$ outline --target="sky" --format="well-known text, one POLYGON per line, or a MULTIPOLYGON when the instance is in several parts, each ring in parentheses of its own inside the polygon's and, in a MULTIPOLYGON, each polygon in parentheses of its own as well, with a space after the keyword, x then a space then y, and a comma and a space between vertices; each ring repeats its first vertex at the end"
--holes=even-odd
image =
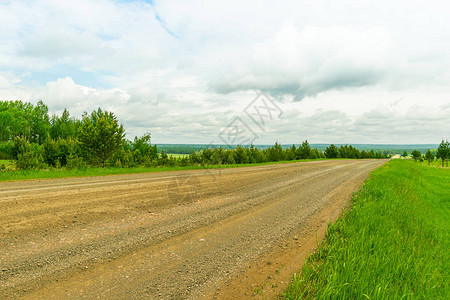
POLYGON ((261 1, 139 0, 131 1, 95 0, 26 0, 0 0, 0 100, 21 100, 34 103, 41 99, 48 105, 51 114, 60 114, 66 107, 75 118, 100 107, 115 113, 126 129, 128 139, 150 132, 154 143, 237 143, 272 144, 277 141, 283 144, 299 143, 306 139, 312 143, 347 143, 398 144, 437 143, 450 137, 450 5, 447 1, 397 1, 323 0, 261 1))

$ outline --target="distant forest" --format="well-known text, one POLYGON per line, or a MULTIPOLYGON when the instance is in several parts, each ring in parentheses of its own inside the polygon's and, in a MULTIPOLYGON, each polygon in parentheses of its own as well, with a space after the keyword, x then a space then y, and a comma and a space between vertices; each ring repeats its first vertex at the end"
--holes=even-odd
MULTIPOLYGON (((406 145, 398 144, 353 144, 353 146, 360 151, 367 151, 374 150, 375 152, 379 152, 386 155, 398 153, 402 153, 405 151, 410 152, 414 150, 417 150, 422 153, 426 153, 428 149, 435 150, 438 148, 438 144, 410 144, 406 145)), ((209 148, 217 148, 221 147, 225 149, 235 149, 238 145, 210 144, 157 144, 158 150, 168 153, 185 154, 190 154, 196 151, 200 151, 209 148)), ((331 144, 310 144, 311 147, 323 152, 331 144)), ((265 145, 253 145, 259 149, 267 149, 274 145, 265 145)), ((292 143, 287 145, 282 145, 282 149, 286 149, 292 147, 292 143)), ((345 144, 334 144, 338 147, 347 145, 345 144)), ((298 147, 302 144, 294 144, 294 146, 298 147)))
POLYGON ((84 113, 81 118, 73 118, 67 109, 60 115, 50 115, 47 106, 40 100, 36 105, 21 101, 0 101, 0 159, 15 160, 16 169, 85 168, 93 166, 112 167, 144 167, 203 165, 240 164, 327 158, 387 158, 390 154, 410 149, 405 147, 382 148, 389 146, 371 145, 310 145, 306 140, 296 145, 283 146, 277 143, 275 145, 249 146, 238 145, 234 146, 214 145, 151 145, 150 132, 130 141, 125 138, 125 129, 113 113, 99 109, 90 113, 84 113), (189 155, 177 157, 171 156, 166 153, 178 153, 189 155))

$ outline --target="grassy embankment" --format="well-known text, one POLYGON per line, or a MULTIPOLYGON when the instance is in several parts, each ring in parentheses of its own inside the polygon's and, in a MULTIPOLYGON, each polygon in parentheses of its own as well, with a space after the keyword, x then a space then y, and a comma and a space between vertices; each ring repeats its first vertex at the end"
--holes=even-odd
POLYGON ((296 275, 284 295, 288 299, 310 298, 325 299, 450 299, 449 281, 450 265, 450 169, 442 169, 406 160, 393 160, 373 172, 371 176, 353 199, 353 206, 334 224, 329 226, 325 240, 306 262, 300 275, 296 275))
MULTIPOLYGON (((71 170, 63 168, 59 169, 31 170, 12 170, 7 168, 7 170, 0 171, 0 182, 5 181, 9 181, 35 179, 52 179, 70 177, 81 177, 100 176, 126 174, 151 173, 158 172, 199 169, 213 169, 230 168, 277 164, 286 163, 292 163, 304 161, 313 161, 326 160, 324 159, 304 159, 306 160, 284 161, 259 163, 245 164, 215 165, 200 165, 180 167, 181 166, 167 167, 163 166, 155 167, 140 167, 124 168, 108 167, 104 168, 98 167, 89 167, 85 169, 75 169, 71 170)), ((14 162, 12 161, 3 161, 3 163, 7 162, 10 168, 14 168, 14 162)))

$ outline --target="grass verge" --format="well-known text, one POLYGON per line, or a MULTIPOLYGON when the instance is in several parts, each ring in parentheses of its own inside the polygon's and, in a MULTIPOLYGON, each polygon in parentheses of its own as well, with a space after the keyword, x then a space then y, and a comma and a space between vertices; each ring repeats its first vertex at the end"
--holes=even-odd
POLYGON ((374 171, 354 198, 352 208, 327 229, 326 238, 315 253, 311 254, 300 273, 295 275, 284 296, 289 299, 449 299, 450 245, 449 231, 450 227, 450 170, 432 167, 406 160, 393 160, 382 167, 374 171))
POLYGON ((307 160, 285 161, 271 162, 247 164, 217 165, 206 165, 188 166, 182 167, 178 166, 170 167, 144 167, 124 168, 106 167, 108 168, 91 167, 84 169, 79 169, 69 170, 64 168, 60 169, 36 170, 10 170, 0 171, 0 182, 5 181, 27 180, 32 179, 53 179, 69 177, 79 177, 102 176, 110 175, 129 174, 148 173, 199 169, 213 169, 230 168, 277 164, 286 163, 292 163, 304 161, 313 161, 326 160, 324 159, 305 159, 307 160))

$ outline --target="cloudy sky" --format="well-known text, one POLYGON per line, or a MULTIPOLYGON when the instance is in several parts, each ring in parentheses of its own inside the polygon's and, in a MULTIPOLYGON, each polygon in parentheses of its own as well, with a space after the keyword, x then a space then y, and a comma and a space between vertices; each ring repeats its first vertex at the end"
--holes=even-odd
POLYGON ((442 138, 450 138, 450 4, 446 1, 386 1, 334 0, 288 1, 206 1, 166 0, 162 1, 78 0, 35 0, 31 1, 0 0, 0 100, 19 99, 34 102, 41 99, 49 106, 50 112, 60 114, 65 107, 76 117, 100 107, 114 112, 125 125, 128 139, 150 131, 153 143, 222 143, 220 136, 238 119, 242 127, 255 134, 255 144, 300 142, 305 139, 315 143, 439 143, 442 138), (261 91, 276 105, 279 111, 269 111, 254 101, 261 91), (259 107, 260 119, 266 117, 262 127, 244 112, 251 110, 259 107))

